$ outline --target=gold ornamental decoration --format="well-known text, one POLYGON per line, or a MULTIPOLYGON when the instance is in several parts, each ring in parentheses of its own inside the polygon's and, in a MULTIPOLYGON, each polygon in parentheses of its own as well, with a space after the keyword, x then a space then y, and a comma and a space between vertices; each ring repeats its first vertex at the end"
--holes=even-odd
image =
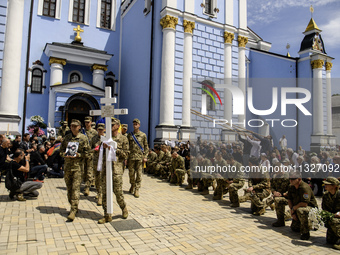
POLYGON ((66 65, 66 61, 67 60, 58 58, 52 57, 50 57, 49 62, 50 65, 55 64, 53 63, 64 65, 66 65))
POLYGON ((81 26, 79 25, 76 26, 78 27, 73 29, 77 34, 75 37, 74 41, 79 42, 81 42, 82 38, 80 37, 80 33, 85 31, 79 27, 81 26))
POLYGON ((318 59, 317 60, 313 60, 311 63, 312 67, 312 69, 315 69, 322 68, 324 64, 324 60, 318 59))
POLYGON ((107 71, 107 66, 105 65, 101 65, 95 64, 93 65, 92 66, 92 71, 95 70, 100 70, 107 71))
POLYGON ((332 68, 333 64, 330 62, 326 62, 325 67, 326 65, 326 71, 330 71, 332 68))
POLYGON ((164 28, 162 29, 169 28, 175 29, 177 24, 178 24, 178 18, 168 15, 164 16, 160 21, 160 25, 164 28))
POLYGON ((186 33, 190 33, 192 34, 195 27, 195 22, 187 21, 189 20, 185 20, 183 21, 184 31, 186 33))
POLYGON ((247 37, 239 36, 238 37, 238 46, 241 47, 245 47, 248 41, 248 38, 247 37))
POLYGON ((224 32, 224 43, 227 43, 232 44, 232 42, 234 39, 234 34, 229 32, 224 32))

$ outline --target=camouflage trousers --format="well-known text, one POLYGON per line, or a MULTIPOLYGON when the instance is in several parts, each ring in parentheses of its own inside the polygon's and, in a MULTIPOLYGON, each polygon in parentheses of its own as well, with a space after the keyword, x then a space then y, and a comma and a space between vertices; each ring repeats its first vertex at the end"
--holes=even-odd
POLYGON ((136 189, 140 189, 141 185, 142 177, 143 164, 143 160, 128 160, 128 164, 129 174, 130 184, 135 186, 136 189))
POLYGON ((147 173, 152 174, 154 174, 155 170, 155 168, 157 164, 156 162, 151 162, 147 164, 147 173))
POLYGON ((222 199, 224 190, 227 188, 228 188, 229 194, 229 198, 231 203, 233 204, 237 204, 239 203, 238 190, 242 188, 243 187, 245 182, 243 181, 238 182, 240 183, 234 183, 228 184, 225 180, 224 178, 218 178, 216 179, 217 183, 217 186, 214 192, 214 196, 219 197, 222 199))
POLYGON ((72 209, 77 209, 78 207, 80 195, 81 174, 81 173, 80 169, 76 170, 77 171, 72 171, 69 169, 67 164, 65 163, 64 179, 66 184, 68 201, 70 204, 72 209))
MULTIPOLYGON (((124 198, 122 186, 123 186, 123 170, 122 172, 123 166, 121 165, 125 162, 119 161, 115 161, 117 162, 113 162, 112 172, 113 186, 113 191, 116 197, 116 200, 121 209, 124 209, 126 205, 124 198)), ((104 163, 103 168, 101 175, 102 193, 103 197, 102 198, 102 206, 104 211, 104 215, 108 214, 107 213, 107 195, 106 168, 104 163)))
POLYGON ((96 190, 98 195, 101 195, 102 193, 101 176, 101 171, 97 171, 98 160, 99 159, 95 157, 93 161, 93 171, 95 180, 95 184, 96 190))
POLYGON ((194 173, 195 174, 193 174, 191 169, 188 169, 187 172, 188 177, 187 180, 189 185, 197 185, 197 184, 199 180, 199 178, 195 178, 193 177, 198 177, 198 175, 195 171, 194 173))
POLYGON ((270 194, 269 190, 265 189, 260 189, 262 190, 255 190, 255 192, 252 192, 250 197, 251 203, 251 209, 252 213, 261 210, 265 205, 263 201, 263 199, 269 196, 270 194))
POLYGON ((159 163, 155 165, 155 175, 159 175, 163 177, 168 177, 169 175, 169 167, 168 165, 164 165, 164 164, 159 163))
POLYGON ((303 234, 309 233, 309 228, 310 230, 309 224, 310 226, 308 217, 309 211, 313 208, 309 206, 306 207, 301 207, 297 209, 295 214, 296 214, 298 219, 297 221, 293 219, 291 225, 291 229, 296 232, 301 232, 299 233, 303 234))
POLYGON ((94 179, 93 170, 93 155, 90 155, 84 159, 84 162, 82 170, 82 179, 84 182, 86 187, 90 188, 92 183, 94 179))
POLYGON ((283 221, 284 221, 285 217, 285 206, 288 205, 288 200, 284 197, 271 197, 266 200, 266 205, 268 205, 268 206, 274 203, 275 203, 275 209, 277 217, 278 220, 283 221))
POLYGON ((199 191, 208 190, 209 187, 212 186, 215 179, 211 174, 202 173, 201 178, 198 185, 199 187, 199 191))
POLYGON ((330 221, 328 221, 326 225, 327 229, 326 237, 327 243, 334 244, 340 239, 340 218, 334 218, 330 221))
POLYGON ((180 185, 182 185, 185 179, 186 170, 180 169, 176 169, 175 172, 176 178, 177 176, 177 181, 176 183, 180 185))

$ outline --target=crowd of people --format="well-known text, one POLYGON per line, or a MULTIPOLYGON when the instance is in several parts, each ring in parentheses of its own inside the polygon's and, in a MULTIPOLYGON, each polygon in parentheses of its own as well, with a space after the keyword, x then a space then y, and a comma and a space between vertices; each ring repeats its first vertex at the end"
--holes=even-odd
POLYGON ((65 120, 59 129, 57 136, 49 138, 26 134, 16 136, 15 140, 11 141, 3 135, 0 136, 0 170, 4 174, 11 168, 13 175, 22 181, 21 187, 15 190, 10 190, 9 198, 24 201, 28 197, 37 197, 46 177, 64 177, 67 188, 67 197, 71 207, 68 217, 68 221, 73 221, 77 214, 82 183, 84 183, 83 194, 88 197, 91 186, 96 189, 97 206, 103 205, 104 217, 97 222, 101 224, 112 221, 112 214, 107 211, 106 191, 106 161, 112 161, 113 190, 125 220, 129 215, 122 188, 124 169, 129 168, 130 193, 139 199, 143 173, 158 177, 181 187, 187 179, 187 190, 197 189, 203 196, 213 191, 213 200, 221 200, 229 192, 230 206, 235 208, 250 200, 252 214, 259 216, 263 215, 268 207, 276 211, 277 219, 271 226, 278 227, 285 226, 287 220, 291 220, 291 230, 300 232, 302 240, 308 240, 310 236, 310 211, 318 206, 315 196, 322 196, 321 208, 333 215, 327 223, 327 242, 333 244, 335 249, 340 249, 340 208, 339 173, 340 157, 337 151, 325 150, 318 153, 308 153, 301 147, 296 151, 288 147, 287 139, 283 136, 279 142, 280 148, 273 146, 272 136, 262 136, 251 132, 239 134, 237 142, 226 144, 222 142, 214 143, 198 139, 195 143, 178 143, 172 148, 169 141, 164 144, 156 144, 153 149, 149 148, 146 135, 140 129, 141 122, 137 119, 133 119, 133 131, 127 134, 128 124, 121 124, 118 119, 112 118, 112 128, 106 132, 112 132, 112 141, 102 141, 101 137, 105 134, 105 123, 94 124, 91 117, 86 117, 83 129, 79 120, 72 120, 69 128, 65 120), (105 150, 109 151, 107 160, 105 150))

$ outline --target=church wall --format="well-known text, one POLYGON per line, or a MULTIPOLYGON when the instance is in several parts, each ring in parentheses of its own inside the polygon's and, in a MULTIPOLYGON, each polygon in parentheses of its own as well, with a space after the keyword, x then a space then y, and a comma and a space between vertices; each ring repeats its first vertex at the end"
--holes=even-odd
POLYGON ((7 0, 1 0, 0 3, 0 94, 1 92, 2 69, 3 57, 4 44, 5 36, 6 23, 7 7, 7 0))
POLYGON ((151 21, 151 14, 144 16, 143 12, 144 6, 144 1, 137 1, 125 15, 122 21, 122 42, 120 84, 120 97, 119 108, 128 108, 129 114, 125 116, 123 115, 119 117, 123 123, 127 123, 129 126, 129 132, 133 131, 132 124, 133 119, 136 118, 140 119, 141 123, 141 130, 147 134, 148 130, 149 104, 149 92, 150 70, 151 21))

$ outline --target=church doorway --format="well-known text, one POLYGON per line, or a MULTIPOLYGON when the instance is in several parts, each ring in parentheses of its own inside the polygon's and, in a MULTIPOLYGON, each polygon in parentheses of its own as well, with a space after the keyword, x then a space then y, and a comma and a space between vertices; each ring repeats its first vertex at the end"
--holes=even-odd
MULTIPOLYGON (((99 105, 96 99, 89 95, 84 93, 79 93, 72 96, 66 101, 65 106, 65 118, 67 121, 69 126, 73 118, 74 119, 78 119, 84 126, 84 121, 86 116, 89 116, 89 111, 92 110, 99 109, 99 105)), ((94 121, 96 120, 95 118, 94 121)))

